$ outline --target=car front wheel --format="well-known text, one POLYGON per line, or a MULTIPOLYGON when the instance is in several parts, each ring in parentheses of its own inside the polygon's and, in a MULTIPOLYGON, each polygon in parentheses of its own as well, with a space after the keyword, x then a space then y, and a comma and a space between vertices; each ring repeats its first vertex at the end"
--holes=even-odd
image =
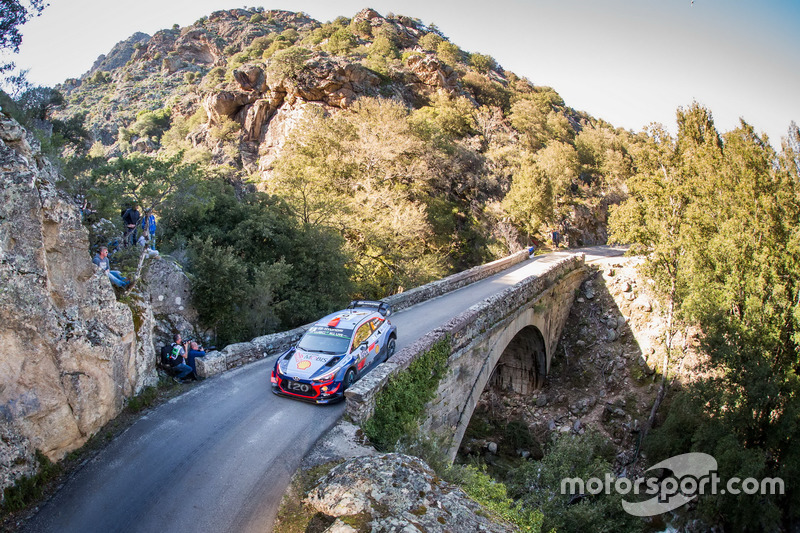
POLYGON ((351 369, 346 372, 343 382, 343 391, 348 389, 355 381, 356 374, 355 370, 351 369))

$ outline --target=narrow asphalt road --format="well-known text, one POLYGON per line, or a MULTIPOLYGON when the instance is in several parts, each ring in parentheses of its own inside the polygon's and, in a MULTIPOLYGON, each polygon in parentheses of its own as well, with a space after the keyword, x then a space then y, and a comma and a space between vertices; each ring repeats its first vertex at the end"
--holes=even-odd
MULTIPOLYGON (((212 378, 146 414, 73 475, 21 530, 29 532, 87 533, 136 532, 270 532, 282 496, 297 466, 319 437, 339 420, 345 405, 317 406, 272 395, 268 379, 274 356, 212 378)), ((551 253, 534 258, 487 279, 396 313, 390 318, 398 328, 398 350, 479 301, 531 275, 535 275, 568 253, 551 253)), ((621 249, 595 247, 582 249, 588 261, 623 253, 621 249)))

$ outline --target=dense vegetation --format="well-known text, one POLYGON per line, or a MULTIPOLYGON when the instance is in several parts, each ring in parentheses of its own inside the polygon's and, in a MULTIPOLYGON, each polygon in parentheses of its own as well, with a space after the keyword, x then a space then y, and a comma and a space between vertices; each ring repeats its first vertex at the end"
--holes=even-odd
POLYGON ((747 123, 721 136, 714 126, 710 112, 698 105, 679 110, 677 138, 655 128, 650 131, 638 174, 628 182, 630 198, 614 211, 611 224, 615 239, 638 244, 648 258, 646 269, 663 298, 670 304, 672 324, 666 340, 671 359, 662 371, 674 377, 685 347, 669 341, 678 329, 697 324, 702 328, 703 350, 708 356, 706 377, 683 388, 672 401, 663 424, 650 434, 646 444, 651 462, 689 451, 705 452, 717 458, 721 479, 780 477, 785 481, 787 494, 754 496, 726 494, 702 497, 696 511, 685 518, 701 517, 705 524, 736 531, 791 529, 797 525, 800 496, 794 483, 800 467, 800 449, 796 446, 800 400, 798 345, 800 338, 800 132, 794 123, 779 154, 747 123))

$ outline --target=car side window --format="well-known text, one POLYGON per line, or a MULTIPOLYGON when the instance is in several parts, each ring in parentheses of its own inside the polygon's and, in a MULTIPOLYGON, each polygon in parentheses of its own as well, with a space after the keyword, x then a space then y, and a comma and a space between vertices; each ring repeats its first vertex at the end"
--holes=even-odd
POLYGON ((384 320, 379 318, 373 318, 370 322, 372 326, 373 331, 379 329, 383 324, 384 320))
POLYGON ((353 338, 353 343, 351 347, 351 351, 354 349, 369 337, 372 333, 372 329, 369 322, 363 324, 357 329, 355 334, 353 338))

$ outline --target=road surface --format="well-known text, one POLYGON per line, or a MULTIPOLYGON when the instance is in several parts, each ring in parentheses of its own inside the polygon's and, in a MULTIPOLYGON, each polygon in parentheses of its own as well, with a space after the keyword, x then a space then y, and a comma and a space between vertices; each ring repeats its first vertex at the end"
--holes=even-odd
MULTIPOLYGON (((271 357, 208 379, 192 389, 147 413, 66 481, 58 491, 24 527, 22 531, 63 533, 162 532, 269 532, 281 498, 301 460, 320 436, 336 423, 344 411, 344 405, 318 406, 272 395, 268 377, 276 356, 271 357)), ((483 299, 545 269, 547 265, 570 254, 556 253, 541 255, 484 280, 394 314, 390 319, 398 328, 398 350, 483 299)), ((587 261, 622 254, 622 250, 605 247, 583 248, 587 261)))

